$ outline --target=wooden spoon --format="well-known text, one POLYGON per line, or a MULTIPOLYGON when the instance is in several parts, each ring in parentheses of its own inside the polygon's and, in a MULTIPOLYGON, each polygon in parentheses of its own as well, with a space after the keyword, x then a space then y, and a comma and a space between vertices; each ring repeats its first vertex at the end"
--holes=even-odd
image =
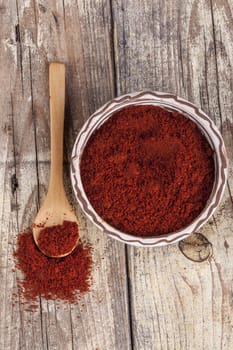
MULTIPOLYGON (((69 203, 65 193, 63 179, 63 141, 64 119, 65 89, 65 64, 54 62, 49 65, 49 79, 50 101, 50 125, 51 147, 51 163, 49 187, 47 195, 43 204, 36 216, 33 226, 33 236, 35 242, 41 251, 46 255, 48 255, 40 249, 38 242, 40 231, 45 227, 54 226, 62 224, 64 220, 75 222, 77 223, 77 219, 69 203)), ((59 256, 52 256, 55 257, 62 257, 71 253, 78 244, 78 238, 72 249, 59 256)))

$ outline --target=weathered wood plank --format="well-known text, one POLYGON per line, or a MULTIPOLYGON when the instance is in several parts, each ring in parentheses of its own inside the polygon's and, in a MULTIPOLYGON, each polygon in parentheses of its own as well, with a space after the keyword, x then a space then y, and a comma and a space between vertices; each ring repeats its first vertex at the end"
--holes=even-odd
MULTIPOLYGON (((33 141, 34 137, 33 130, 29 127, 31 118, 27 118, 30 112, 30 105, 27 100, 30 95, 30 80, 28 85, 28 82, 23 73, 21 62, 27 60, 27 56, 22 56, 22 50, 18 35, 16 35, 16 26, 18 23, 18 12, 17 3, 11 3, 10 6, 2 7, 1 15, 6 19, 1 18, 2 27, 1 36, 1 68, 1 83, 3 88, 1 95, 1 115, 6 127, 6 133, 8 137, 4 145, 6 158, 0 158, 5 160, 5 167, 2 192, 4 196, 1 202, 1 215, 3 219, 1 226, 2 241, 1 242, 1 257, 5 263, 1 267, 1 293, 1 312, 3 312, 0 319, 1 340, 0 347, 4 349, 32 348, 39 349, 43 348, 43 341, 40 330, 40 323, 35 319, 38 314, 38 312, 33 315, 25 314, 22 310, 22 304, 16 299, 14 304, 13 293, 17 293, 16 276, 18 272, 13 273, 12 269, 14 266, 12 257, 13 249, 16 239, 17 233, 21 225, 21 215, 26 211, 33 217, 36 211, 36 199, 33 206, 26 208, 27 197, 33 193, 33 181, 36 181, 35 164, 32 163, 28 165, 23 164, 24 160, 28 160, 28 145, 30 145, 30 151, 32 155, 35 150, 33 141), (22 166, 18 167, 17 165, 21 158, 22 166), (30 324, 29 328, 22 325, 30 324), (22 194, 24 199, 20 201, 22 194)), ((4 136, 3 129, 1 129, 1 140, 4 136)), ((26 217, 24 224, 28 226, 28 221, 26 217)))
POLYGON ((233 321, 231 316, 232 312, 232 283, 233 279, 232 268, 233 263, 232 252, 233 212, 233 121, 233 116, 232 112, 233 104, 233 78, 232 74, 233 70, 233 3, 230 1, 211 1, 212 19, 216 64, 218 99, 220 126, 227 149, 229 161, 229 173, 227 190, 221 206, 215 217, 217 226, 217 242, 219 255, 223 245, 225 254, 216 258, 216 265, 219 275, 219 280, 221 284, 222 294, 221 312, 222 318, 222 332, 221 345, 223 349, 233 347, 233 337, 232 333, 233 321))
POLYGON ((201 231, 213 245, 213 256, 203 263, 196 263, 186 259, 180 252, 177 245, 167 247, 160 249, 144 249, 128 248, 130 291, 134 349, 228 349, 233 347, 232 325, 232 281, 233 277, 232 266, 233 241, 232 230, 233 222, 232 197, 230 192, 233 188, 232 179, 232 160, 233 156, 232 139, 232 78, 233 60, 232 31, 233 27, 232 16, 232 3, 228 1, 135 1, 121 1, 113 2, 113 18, 115 30, 115 51, 117 66, 117 94, 149 88, 154 90, 167 91, 178 94, 201 106, 214 120, 223 133, 230 160, 230 176, 229 185, 221 205, 215 216, 201 231))
POLYGON ((1 195, 0 211, 2 219, 1 236, 1 285, 5 286, 0 290, 0 348, 5 349, 108 349, 130 349, 130 337, 125 264, 125 251, 124 246, 107 238, 86 221, 76 204, 71 193, 68 164, 65 164, 65 182, 70 197, 75 205, 80 220, 81 236, 94 244, 94 258, 95 262, 93 274, 94 285, 91 293, 83 297, 79 305, 67 305, 63 303, 37 300, 38 310, 34 312, 25 312, 20 300, 12 305, 12 292, 16 292, 15 274, 10 270, 13 266, 12 253, 18 230, 30 225, 43 198, 48 184, 49 170, 49 117, 48 84, 48 61, 58 60, 67 62, 67 110, 65 140, 66 161, 68 160, 77 133, 86 118, 98 107, 114 96, 114 78, 111 54, 111 15, 108 1, 26 1, 19 0, 13 5, 0 7, 2 25, 1 34, 1 66, 8 68, 0 71, 1 80, 4 84, 4 89, 1 94, 1 138, 5 145, 1 153, 1 179, 4 186, 1 195), (12 194, 10 178, 15 174, 19 185, 12 194))

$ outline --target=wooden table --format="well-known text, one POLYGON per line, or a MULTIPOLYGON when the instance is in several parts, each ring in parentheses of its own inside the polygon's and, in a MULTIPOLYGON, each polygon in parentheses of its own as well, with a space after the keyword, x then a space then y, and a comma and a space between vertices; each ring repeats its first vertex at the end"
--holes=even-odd
POLYGON ((0 6, 1 40, 0 60, 1 106, 0 127, 0 184, 1 245, 0 266, 0 350, 30 349, 72 349, 77 350, 144 349, 233 350, 233 218, 232 203, 233 179, 232 175, 233 145, 233 0, 191 0, 187 1, 137 0, 56 0, 2 1, 0 6), (80 128, 91 113, 107 101, 120 94, 146 88, 178 94, 201 107, 215 121, 225 140, 229 158, 229 180, 222 203, 213 218, 200 231, 207 239, 201 247, 192 240, 189 246, 189 260, 182 254, 177 244, 163 248, 147 249, 128 247, 107 237, 85 219, 73 197, 69 176, 69 159, 73 143, 80 128), (58 301, 38 300, 38 311, 26 312, 18 300, 14 305, 12 294, 17 291, 16 277, 19 272, 11 272, 14 265, 12 256, 18 232, 30 225, 44 197, 48 184, 50 155, 49 144, 48 62, 52 60, 64 61, 67 65, 67 85, 65 133, 65 176, 67 191, 80 219, 81 235, 95 245, 94 255, 95 265, 93 274, 94 282, 93 291, 84 297, 78 305, 66 305, 58 301), (207 259, 202 262, 194 262, 208 248, 207 259))

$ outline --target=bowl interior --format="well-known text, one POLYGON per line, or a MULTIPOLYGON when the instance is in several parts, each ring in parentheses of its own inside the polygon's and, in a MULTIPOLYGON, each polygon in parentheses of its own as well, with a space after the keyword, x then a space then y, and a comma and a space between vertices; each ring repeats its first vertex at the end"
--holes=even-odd
POLYGON ((220 201, 226 181, 227 169, 225 150, 222 138, 214 124, 207 115, 189 102, 178 98, 172 95, 161 98, 160 93, 150 93, 138 93, 135 97, 135 93, 118 98, 110 102, 101 108, 94 114, 90 117, 81 130, 76 140, 73 150, 71 168, 71 178, 75 194, 78 201, 86 215, 91 219, 93 223, 112 237, 129 244, 138 245, 147 245, 151 246, 168 244, 182 239, 202 226, 210 217, 220 201), (133 105, 150 105, 157 106, 170 111, 177 111, 194 122, 207 140, 214 152, 215 175, 214 182, 211 194, 202 212, 186 227, 181 228, 179 231, 169 233, 164 235, 144 237, 137 236, 120 231, 106 223, 96 212, 89 201, 83 187, 80 171, 80 164, 84 148, 94 132, 114 114, 118 111, 133 105))

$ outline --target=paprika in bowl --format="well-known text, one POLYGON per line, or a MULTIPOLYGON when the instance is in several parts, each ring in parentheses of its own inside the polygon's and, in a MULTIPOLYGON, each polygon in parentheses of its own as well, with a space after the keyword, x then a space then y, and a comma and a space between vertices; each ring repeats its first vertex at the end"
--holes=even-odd
POLYGON ((225 147, 221 135, 211 120, 205 113, 189 102, 176 96, 166 93, 146 91, 146 92, 131 93, 114 99, 103 106, 88 119, 81 130, 75 142, 72 154, 71 167, 71 180, 76 197, 85 214, 90 218, 95 225, 106 232, 109 236, 128 244, 139 246, 161 246, 179 241, 200 228, 211 216, 218 205, 222 197, 227 178, 227 163, 225 147))

